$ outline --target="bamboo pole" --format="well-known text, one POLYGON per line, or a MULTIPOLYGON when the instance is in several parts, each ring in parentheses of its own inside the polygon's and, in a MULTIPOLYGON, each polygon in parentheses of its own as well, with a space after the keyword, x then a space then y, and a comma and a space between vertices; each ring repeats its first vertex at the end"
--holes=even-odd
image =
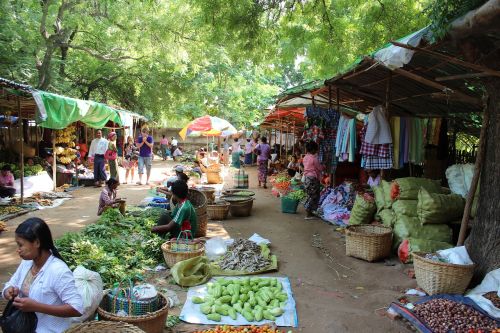
POLYGON ((36 142, 35 143, 36 155, 39 156, 40 156, 39 145, 39 139, 38 130, 38 126, 35 122, 35 138, 36 142))
POLYGON ((56 156, 57 158, 55 139, 55 132, 53 129, 51 134, 52 142, 52 152, 53 160, 52 167, 53 181, 54 185, 53 187, 54 191, 56 190, 57 186, 57 178, 56 167, 56 156))
POLYGON ((489 113, 486 109, 483 113, 483 119, 482 126, 480 131, 480 135, 473 176, 468 194, 466 200, 466 202, 460 228, 457 246, 462 246, 464 243, 469 220, 473 201, 476 191, 478 183, 480 176, 480 170, 483 163, 484 158, 485 154, 485 144, 487 132, 487 128, 489 124, 489 113))
POLYGON ((24 124, 22 120, 20 97, 18 95, 17 100, 18 117, 18 122, 20 138, 20 178, 21 204, 25 203, 24 202, 24 124))

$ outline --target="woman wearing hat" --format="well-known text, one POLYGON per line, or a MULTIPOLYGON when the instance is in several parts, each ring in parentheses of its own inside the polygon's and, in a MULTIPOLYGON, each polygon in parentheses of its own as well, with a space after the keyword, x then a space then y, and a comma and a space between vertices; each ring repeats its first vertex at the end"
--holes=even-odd
POLYGON ((117 137, 116 132, 110 132, 108 135, 108 151, 115 152, 114 156, 116 157, 114 159, 108 159, 109 166, 110 172, 110 177, 113 178, 119 182, 118 164, 116 158, 118 152, 116 142, 117 137))

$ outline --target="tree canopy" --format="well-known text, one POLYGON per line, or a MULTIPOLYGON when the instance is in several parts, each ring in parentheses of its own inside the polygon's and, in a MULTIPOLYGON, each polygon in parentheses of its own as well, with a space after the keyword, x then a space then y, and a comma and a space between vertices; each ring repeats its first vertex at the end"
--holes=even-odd
POLYGON ((90 99, 118 106, 147 116, 163 125, 181 125, 189 119, 206 114, 221 116, 238 125, 248 125, 261 119, 265 109, 283 89, 312 80, 333 76, 361 55, 372 52, 388 41, 401 37, 430 23, 425 10, 434 0, 246 0, 234 1, 212 0, 148 0, 136 1, 114 0, 8 0, 0 3, 0 76, 30 84, 38 88, 85 99, 90 99))

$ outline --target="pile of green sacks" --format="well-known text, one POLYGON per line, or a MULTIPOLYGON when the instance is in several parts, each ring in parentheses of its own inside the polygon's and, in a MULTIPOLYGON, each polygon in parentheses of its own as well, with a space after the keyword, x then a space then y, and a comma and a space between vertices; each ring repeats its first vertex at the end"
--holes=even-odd
MULTIPOLYGON (((394 236, 393 248, 399 252, 408 253, 417 251, 432 252, 442 249, 451 247, 452 230, 447 224, 461 218, 465 203, 462 197, 454 194, 448 194, 447 190, 442 188, 436 181, 423 178, 408 177, 397 179, 391 183, 382 180, 381 185, 374 188, 376 208, 376 219, 385 225, 393 228, 394 236)), ((411 255, 401 256, 408 263, 411 259, 411 255)))

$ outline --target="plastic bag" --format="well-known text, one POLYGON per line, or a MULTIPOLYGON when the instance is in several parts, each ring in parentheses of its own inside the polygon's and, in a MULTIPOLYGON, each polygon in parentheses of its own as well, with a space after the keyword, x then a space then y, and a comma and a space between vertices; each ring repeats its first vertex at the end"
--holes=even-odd
POLYGON ((100 275, 96 272, 89 270, 82 266, 77 266, 73 273, 75 281, 75 285, 83 301, 83 308, 84 310, 82 316, 73 318, 70 320, 73 322, 82 322, 92 317, 97 309, 103 297, 103 283, 100 275))
POLYGON ((471 299, 480 307, 490 315, 495 318, 500 318, 500 309, 495 307, 491 301, 483 297, 484 294, 490 292, 497 292, 497 294, 500 298, 500 268, 499 268, 486 274, 482 282, 477 286, 469 291, 465 296, 471 299))
POLYGON ((136 300, 149 300, 154 298, 157 297, 158 292, 154 286, 150 284, 139 284, 141 285, 137 285, 132 288, 132 292, 136 300))
POLYGON ((205 246, 205 253, 209 260, 214 260, 219 257, 225 254, 227 250, 227 246, 226 241, 219 237, 215 237, 210 239, 206 241, 205 246))
POLYGON ((36 329, 37 325, 37 315, 33 312, 24 312, 16 308, 13 304, 13 300, 10 300, 7 304, 0 318, 0 326, 4 333, 34 333, 36 329))
POLYGON ((394 202, 393 201, 392 208, 395 214, 398 218, 401 216, 417 217, 417 208, 418 200, 398 200, 394 202))
POLYGON ((202 284, 208 281, 211 277, 210 270, 210 266, 208 258, 204 256, 200 256, 192 258, 177 263, 171 268, 171 273, 176 283, 181 286, 186 287, 190 287, 202 284))
POLYGON ((471 260, 465 247, 466 246, 458 246, 460 247, 456 247, 445 250, 439 251, 437 251, 437 254, 441 257, 447 260, 447 262, 452 263, 450 264, 464 265, 468 265, 473 264, 472 260, 471 260))
POLYGON ((450 243, 414 238, 410 238, 403 240, 398 249, 398 256, 401 262, 406 263, 412 262, 411 252, 434 252, 443 249, 447 249, 453 247, 450 243))
POLYGON ((349 225, 353 225, 366 224, 371 223, 374 215, 376 211, 376 206, 375 202, 373 198, 366 195, 357 194, 350 216, 349 221, 349 225))
POLYGON ((383 209, 379 214, 379 215, 384 226, 390 227, 392 228, 393 227, 396 220, 396 217, 394 211, 391 209, 383 209))
POLYGON ((418 200, 417 211, 421 224, 438 223, 447 223, 461 218, 463 214, 465 203, 464 199, 460 196, 456 194, 452 194, 446 195, 447 194, 430 193, 423 188, 418 192, 418 200))
POLYGON ((441 193, 441 187, 438 181, 425 178, 409 177, 399 178, 394 181, 391 186, 391 193, 395 193, 391 197, 392 200, 417 200, 420 188, 424 188, 426 190, 430 193, 441 193))

